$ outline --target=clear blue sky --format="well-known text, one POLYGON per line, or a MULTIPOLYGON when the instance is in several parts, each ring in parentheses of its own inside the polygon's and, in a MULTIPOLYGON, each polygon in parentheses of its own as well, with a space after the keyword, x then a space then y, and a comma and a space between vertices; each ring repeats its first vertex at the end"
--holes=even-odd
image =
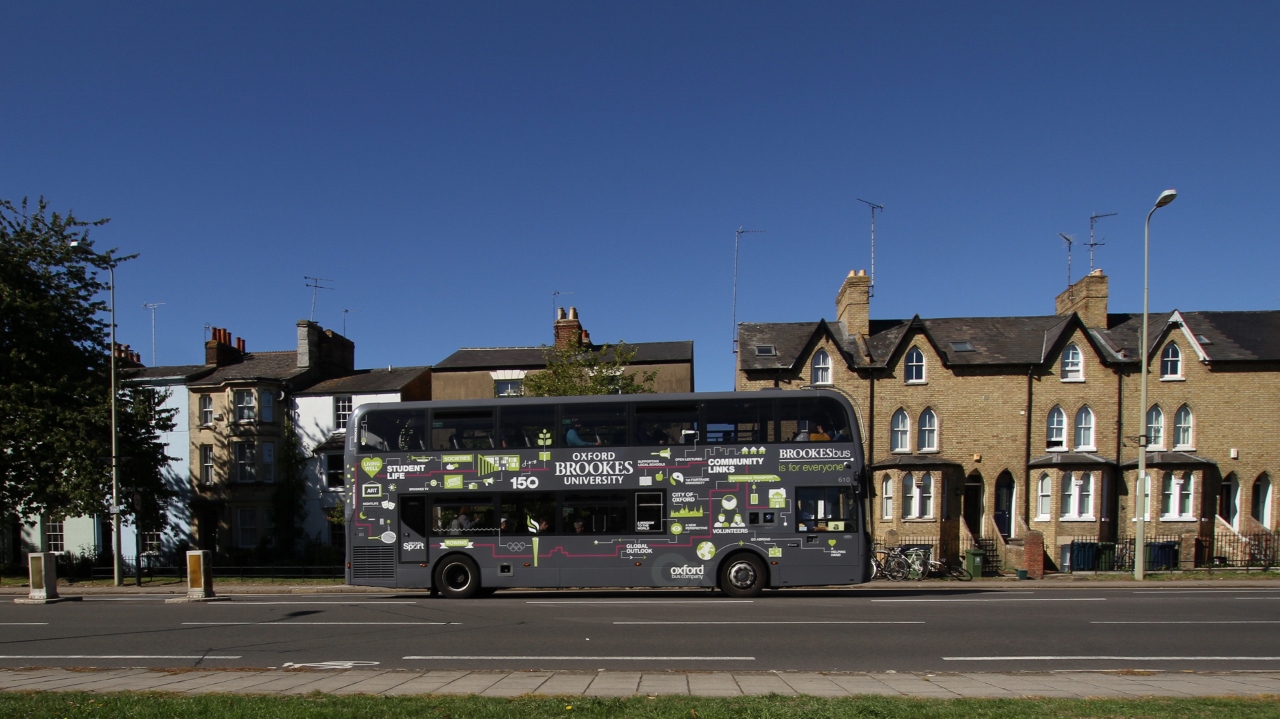
MULTIPOLYGON (((1099 223, 1098 263, 1111 277, 1112 311, 1141 310, 1142 221, 1160 191, 1175 186, 1181 197, 1153 220, 1153 309, 1273 309, 1280 305, 1276 227, 1280 212, 1280 4, 1272 3, 402 3, 33 3, 3 1, 5 82, 0 112, 0 197, 43 196, 85 218, 112 217, 98 243, 142 255, 118 272, 121 339, 150 356, 148 302, 158 302, 158 363, 199 363, 204 324, 228 327, 254 350, 290 349, 312 299, 303 275, 330 278, 335 289, 318 294, 315 320, 341 330, 344 307, 359 366, 431 364, 462 346, 536 345, 551 341, 552 291, 566 291, 596 341, 695 340, 698 389, 728 389, 732 380, 730 300, 734 228, 758 228, 742 248, 738 318, 743 321, 801 321, 834 316, 834 296, 847 270, 869 266, 869 214, 857 196, 881 202, 873 317, 1050 314, 1067 277, 1061 231, 1087 240, 1090 213, 1120 212, 1099 223)), ((1088 270, 1087 248, 1076 246, 1075 277, 1088 270)))

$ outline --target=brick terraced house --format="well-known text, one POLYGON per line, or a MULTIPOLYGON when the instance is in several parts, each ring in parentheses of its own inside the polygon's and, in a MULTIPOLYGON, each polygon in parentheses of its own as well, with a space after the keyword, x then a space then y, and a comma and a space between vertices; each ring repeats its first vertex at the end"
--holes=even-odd
POLYGON ((1172 564, 1185 567, 1228 561, 1223 548, 1233 536, 1257 550, 1256 534, 1264 537, 1274 553, 1277 510, 1272 488, 1280 466, 1280 312, 1170 312, 1150 314, 1149 408, 1139 409, 1140 314, 1108 314, 1108 279, 1098 269, 1058 295, 1054 315, 1013 317, 870 319, 868 276, 852 271, 838 290, 835 322, 741 323, 736 389, 834 387, 852 398, 858 411, 871 474, 869 515, 876 539, 884 543, 931 543, 952 559, 966 547, 982 546, 1010 566, 1039 569, 1041 544, 1048 567, 1114 565, 1096 549, 1133 536, 1139 435, 1148 435, 1147 536, 1162 542, 1172 564))

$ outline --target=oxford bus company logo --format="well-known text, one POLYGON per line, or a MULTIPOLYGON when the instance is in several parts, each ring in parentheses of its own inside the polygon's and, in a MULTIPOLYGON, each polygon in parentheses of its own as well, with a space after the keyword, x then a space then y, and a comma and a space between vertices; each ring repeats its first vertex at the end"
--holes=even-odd
POLYGON ((701 577, 705 576, 705 566, 699 566, 681 565, 683 566, 672 566, 669 570, 671 578, 676 579, 701 577))

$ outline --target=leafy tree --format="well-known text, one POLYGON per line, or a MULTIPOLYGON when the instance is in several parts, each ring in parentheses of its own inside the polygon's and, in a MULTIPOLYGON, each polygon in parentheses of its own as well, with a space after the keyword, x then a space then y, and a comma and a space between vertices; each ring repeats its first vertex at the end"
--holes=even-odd
POLYGON ((524 383, 525 394, 531 396, 567 396, 652 393, 657 371, 633 372, 626 371, 637 350, 620 340, 617 345, 609 346, 572 345, 546 348, 547 366, 545 370, 528 375, 524 383))
POLYGON ((307 457, 302 453, 298 434, 291 413, 286 413, 283 439, 281 443, 278 467, 280 471, 276 481, 269 510, 272 526, 272 539, 277 555, 291 558, 304 535, 302 521, 305 514, 306 467, 307 457))
POLYGON ((100 279, 102 271, 130 257, 118 257, 115 250, 93 253, 88 231, 108 220, 88 222, 50 211, 42 198, 32 210, 25 199, 20 205, 0 199, 0 415, 6 419, 0 423, 0 513, 26 515, 45 513, 60 516, 95 513, 104 510, 109 473, 110 439, 109 435, 108 326, 99 316, 108 309, 99 296, 106 286, 100 279))
MULTIPOLYGON (((126 384, 118 393, 117 417, 120 497, 126 515, 131 515, 139 531, 160 531, 167 525, 171 501, 178 496, 177 488, 166 475, 167 464, 175 459, 167 455, 160 433, 174 430, 177 409, 162 407, 171 394, 168 390, 126 384)), ((109 473, 103 490, 109 493, 109 473)))

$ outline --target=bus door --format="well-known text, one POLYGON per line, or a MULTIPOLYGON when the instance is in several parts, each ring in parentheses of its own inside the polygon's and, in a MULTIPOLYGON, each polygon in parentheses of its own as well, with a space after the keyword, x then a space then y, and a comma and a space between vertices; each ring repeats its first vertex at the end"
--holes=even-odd
POLYGON ((860 525, 860 508, 852 486, 848 485, 800 487, 795 488, 796 532, 799 536, 799 547, 789 546, 783 550, 787 555, 782 578, 785 585, 857 583, 861 581, 860 552, 864 540, 860 525))
POLYGON ((426 564, 428 560, 427 527, 427 497, 423 495, 415 495, 407 496, 401 495, 399 499, 399 563, 426 564))

